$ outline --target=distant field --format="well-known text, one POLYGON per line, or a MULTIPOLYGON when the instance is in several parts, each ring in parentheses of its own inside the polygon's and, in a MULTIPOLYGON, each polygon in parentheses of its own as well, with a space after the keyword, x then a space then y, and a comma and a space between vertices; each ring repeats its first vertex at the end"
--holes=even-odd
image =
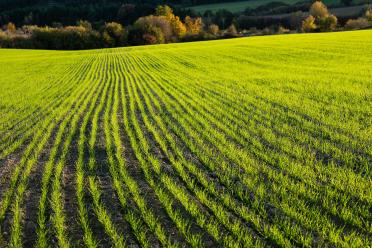
POLYGON ((259 37, 205 42, 74 52, 0 50, 0 247, 124 247, 128 246, 141 247, 289 247, 293 246, 316 247, 367 247, 371 244, 372 168, 372 31, 259 37))
MULTIPOLYGON (((194 6, 189 9, 192 9, 196 11, 196 12, 203 13, 208 10, 215 11, 217 11, 221 9, 225 9, 230 11, 233 12, 240 12, 244 11, 248 7, 252 8, 256 8, 263 5, 267 4, 271 2, 281 2, 289 4, 294 4, 298 2, 302 2, 299 0, 277 0, 279 1, 273 0, 251 0, 249 1, 243 1, 231 2, 216 4, 210 4, 194 6)), ((324 0, 326 1, 322 1, 326 4, 337 4, 341 2, 338 0, 324 0)))

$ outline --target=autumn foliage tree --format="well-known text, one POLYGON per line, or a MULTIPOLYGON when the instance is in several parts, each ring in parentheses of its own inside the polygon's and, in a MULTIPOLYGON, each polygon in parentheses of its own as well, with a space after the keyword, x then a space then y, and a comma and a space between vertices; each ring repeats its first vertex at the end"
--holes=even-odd
POLYGON ((196 18, 191 18, 190 16, 186 16, 185 21, 186 28, 187 30, 187 34, 191 36, 199 35, 203 28, 203 22, 201 18, 200 17, 196 18))
POLYGON ((316 26, 315 22, 315 18, 311 15, 307 17, 302 23, 302 31, 305 32, 311 32, 315 30, 317 26, 316 26))
POLYGON ((92 24, 88 21, 84 20, 80 20, 77 22, 77 26, 83 27, 86 29, 84 30, 91 31, 93 30, 92 24))
POLYGON ((6 25, 6 31, 9 33, 15 33, 16 31, 16 27, 14 23, 10 22, 6 25))
POLYGON ((334 30, 337 26, 337 21, 338 23, 337 17, 329 13, 329 12, 326 5, 325 5, 320 1, 315 1, 311 6, 309 11, 310 15, 302 22, 302 30, 305 32, 311 32, 317 30, 322 32, 334 30))
POLYGON ((368 8, 370 9, 367 9, 365 13, 365 17, 368 21, 372 23, 372 8, 368 8))
POLYGON ((147 16, 139 18, 135 23, 133 27, 129 32, 128 37, 128 42, 132 45, 158 44, 171 42, 173 33, 172 31, 172 27, 168 19, 164 16, 158 16, 150 15, 152 16, 147 16))
POLYGON ((165 5, 159 5, 156 9, 156 16, 163 16, 169 21, 172 28, 172 31, 175 37, 177 38, 181 38, 185 36, 186 32, 186 26, 182 22, 178 16, 174 15, 173 11, 169 6, 165 5))
POLYGON ((367 9, 364 16, 357 19, 349 19, 345 25, 345 29, 347 30, 351 30, 364 29, 369 27, 372 26, 372 9, 367 9))
POLYGON ((237 29, 236 28, 234 24, 231 24, 228 29, 227 29, 225 33, 225 37, 237 37, 238 35, 237 29))
POLYGON ((219 26, 215 24, 212 24, 208 26, 208 32, 213 35, 216 36, 219 34, 220 30, 219 31, 219 26))
POLYGON ((325 5, 320 1, 315 1, 311 6, 309 11, 310 15, 311 15, 317 19, 324 18, 328 16, 329 14, 328 10, 326 5, 325 5))

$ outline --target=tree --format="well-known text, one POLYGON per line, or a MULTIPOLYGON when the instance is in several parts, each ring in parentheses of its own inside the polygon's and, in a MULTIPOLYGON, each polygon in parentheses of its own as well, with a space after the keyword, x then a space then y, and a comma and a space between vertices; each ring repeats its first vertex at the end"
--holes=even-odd
POLYGON ((349 19, 345 25, 345 29, 350 30, 364 29, 370 27, 368 26, 372 25, 372 9, 367 9, 364 16, 357 19, 349 19))
POLYGON ((6 31, 9 33, 15 33, 16 31, 16 27, 14 23, 10 22, 6 25, 6 31))
POLYGON ((321 32, 327 31, 331 31, 335 29, 338 21, 336 16, 332 15, 330 15, 326 6, 320 1, 316 1, 311 5, 310 10, 310 16, 311 16, 315 19, 312 24, 312 18, 308 18, 307 22, 303 23, 303 30, 306 32, 310 32, 318 28, 321 32), (315 29, 314 27, 315 24, 315 29))
POLYGON ((367 19, 365 18, 359 18, 357 19, 351 19, 346 22, 345 27, 346 30, 355 30, 367 28, 369 25, 369 23, 367 19))
POLYGON ((174 33, 176 36, 176 37, 180 38, 184 37, 187 31, 185 24, 184 25, 178 16, 175 16, 171 21, 172 28, 174 33))
POLYGON ((370 8, 366 10, 365 14, 365 18, 370 22, 372 22, 372 8, 370 8))
POLYGON ((28 24, 32 24, 34 21, 33 13, 32 12, 30 13, 24 17, 23 23, 27 25, 28 24))
POLYGON ((230 37, 237 37, 238 35, 237 29, 236 28, 234 24, 231 24, 227 30, 226 29, 225 36, 230 37))
POLYGON ((105 23, 105 24, 102 30, 102 35, 104 43, 109 47, 114 47, 122 45, 124 36, 124 29, 122 25, 118 23, 114 22, 109 22, 111 23, 105 23))
POLYGON ((225 29, 230 25, 231 25, 234 18, 234 14, 231 12, 224 9, 220 10, 218 10, 215 14, 215 16, 212 22, 216 24, 223 29, 225 29))
POLYGON ((136 10, 136 6, 133 4, 123 4, 119 9, 118 11, 117 18, 120 23, 124 24, 128 24, 132 21, 130 20, 135 20, 137 17, 136 10))
POLYGON ((213 35, 216 36, 219 34, 219 26, 215 24, 212 24, 208 26, 208 32, 213 35))
POLYGON ((302 23, 302 31, 305 32, 310 32, 314 31, 317 27, 315 23, 315 18, 311 15, 307 17, 302 23))
POLYGON ((97 48, 102 46, 101 37, 98 32, 94 31, 87 31, 84 27, 80 26, 69 26, 62 28, 39 27, 33 26, 28 26, 23 28, 31 33, 30 39, 33 43, 33 48, 54 49, 65 49, 69 50, 84 49, 88 49, 97 48))
POLYGON ((200 34, 201 30, 202 32, 203 24, 202 20, 199 16, 199 18, 191 18, 190 16, 186 16, 185 20, 185 24, 187 31, 188 35, 190 35, 192 36, 200 34))
POLYGON ((304 20, 304 13, 302 11, 299 11, 292 13, 290 19, 290 24, 292 29, 299 30, 301 29, 301 25, 303 20, 304 20))
POLYGON ((92 26, 90 22, 85 20, 80 20, 77 22, 77 26, 79 26, 85 28, 85 30, 90 31, 94 30, 93 29, 92 26))
POLYGON ((329 31, 331 31, 335 29, 337 25, 337 17, 333 15, 329 15, 329 16, 322 18, 319 19, 319 27, 320 31, 324 32, 329 31))
POLYGON ((352 0, 341 0, 342 3, 346 6, 350 6, 352 2, 352 0))
POLYGON ((186 27, 182 22, 179 17, 174 15, 173 12, 172 8, 166 5, 159 5, 156 9, 155 14, 156 12, 156 16, 164 16, 170 23, 172 28, 173 34, 175 37, 176 38, 182 38, 186 33, 186 27))
POLYGON ((160 44, 160 43, 156 36, 148 33, 147 33, 142 36, 143 40, 145 43, 145 44, 149 45, 156 44, 160 44))
POLYGON ((161 5, 157 6, 157 7, 155 11, 155 15, 158 16, 164 16, 168 18, 168 19, 172 19, 174 16, 172 8, 171 8, 167 5, 161 5))
POLYGON ((329 15, 327 7, 320 1, 316 1, 311 5, 310 10, 309 12, 311 16, 315 17, 316 19, 319 18, 323 18, 328 16, 329 15))
POLYGON ((282 26, 279 26, 278 29, 277 33, 280 34, 287 34, 291 31, 290 30, 282 26))
POLYGON ((164 43, 172 41, 173 34, 171 22, 164 16, 146 16, 138 19, 135 23, 128 36, 129 42, 133 45, 144 44, 148 44, 145 42, 153 39, 149 39, 149 34, 155 37, 157 43, 164 43))

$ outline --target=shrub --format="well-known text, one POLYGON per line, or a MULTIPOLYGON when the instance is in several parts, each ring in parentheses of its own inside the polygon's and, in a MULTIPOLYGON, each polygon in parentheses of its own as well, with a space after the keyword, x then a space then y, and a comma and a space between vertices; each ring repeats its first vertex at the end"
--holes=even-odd
POLYGON ((153 44, 157 44, 158 42, 158 41, 155 35, 149 34, 147 33, 142 36, 145 43, 145 44, 149 44, 149 45, 153 44))
POLYGON ((223 36, 227 37, 231 37, 231 38, 239 36, 238 35, 238 33, 236 28, 234 24, 231 24, 227 30, 225 31, 225 35, 223 36))
POLYGON ((277 33, 280 34, 287 34, 291 31, 290 30, 282 26, 279 26, 278 31, 277 33))
POLYGON ((263 29, 261 33, 263 35, 271 35, 275 33, 271 28, 266 27, 266 28, 263 29))
POLYGON ((0 48, 6 48, 7 39, 8 39, 7 35, 0 29, 0 48))
POLYGON ((319 27, 320 31, 324 32, 329 31, 331 31, 335 29, 337 25, 337 17, 333 15, 328 15, 330 16, 324 17, 319 19, 319 27))
POLYGON ((213 35, 216 36, 219 34, 219 26, 214 24, 212 24, 208 26, 208 33, 213 35))
POLYGON ((313 32, 317 27, 315 23, 315 18, 311 15, 307 17, 302 23, 302 31, 305 32, 313 32))
POLYGON ((35 45, 35 48, 52 49, 64 49, 71 50, 84 49, 88 49, 97 48, 101 46, 100 36, 98 32, 94 31, 88 31, 83 27, 73 26, 69 26, 61 29, 59 28, 51 28, 49 27, 32 29, 31 38, 35 45))
POLYGON ((369 23, 367 19, 365 18, 359 18, 357 19, 352 19, 348 20, 346 24, 345 25, 345 29, 348 30, 354 30, 363 29, 369 27, 369 23))

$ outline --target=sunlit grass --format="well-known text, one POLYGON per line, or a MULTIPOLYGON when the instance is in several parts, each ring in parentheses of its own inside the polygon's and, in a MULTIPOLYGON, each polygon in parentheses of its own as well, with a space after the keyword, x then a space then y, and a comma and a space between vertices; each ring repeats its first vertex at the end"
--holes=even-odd
POLYGON ((0 167, 14 162, 7 170, 0 170, 9 180, 0 181, 0 210, 1 242, 14 247, 23 246, 25 235, 33 235, 36 247, 84 245, 88 247, 109 246, 125 247, 137 244, 142 247, 164 246, 177 247, 197 247, 214 246, 235 247, 300 246, 367 247, 371 242, 371 221, 372 103, 372 31, 259 37, 218 41, 71 52, 0 50, 0 167), (28 216, 29 196, 35 197, 37 216, 28 216), (65 191, 65 182, 73 185, 76 202, 68 203, 71 198, 65 191), (35 235, 28 233, 26 226, 31 217, 37 226, 35 235), (29 179, 38 175, 41 179, 38 185, 30 185, 29 179), (75 228, 69 226, 71 218, 77 218, 75 228), (72 179, 66 182, 66 172, 72 179))

